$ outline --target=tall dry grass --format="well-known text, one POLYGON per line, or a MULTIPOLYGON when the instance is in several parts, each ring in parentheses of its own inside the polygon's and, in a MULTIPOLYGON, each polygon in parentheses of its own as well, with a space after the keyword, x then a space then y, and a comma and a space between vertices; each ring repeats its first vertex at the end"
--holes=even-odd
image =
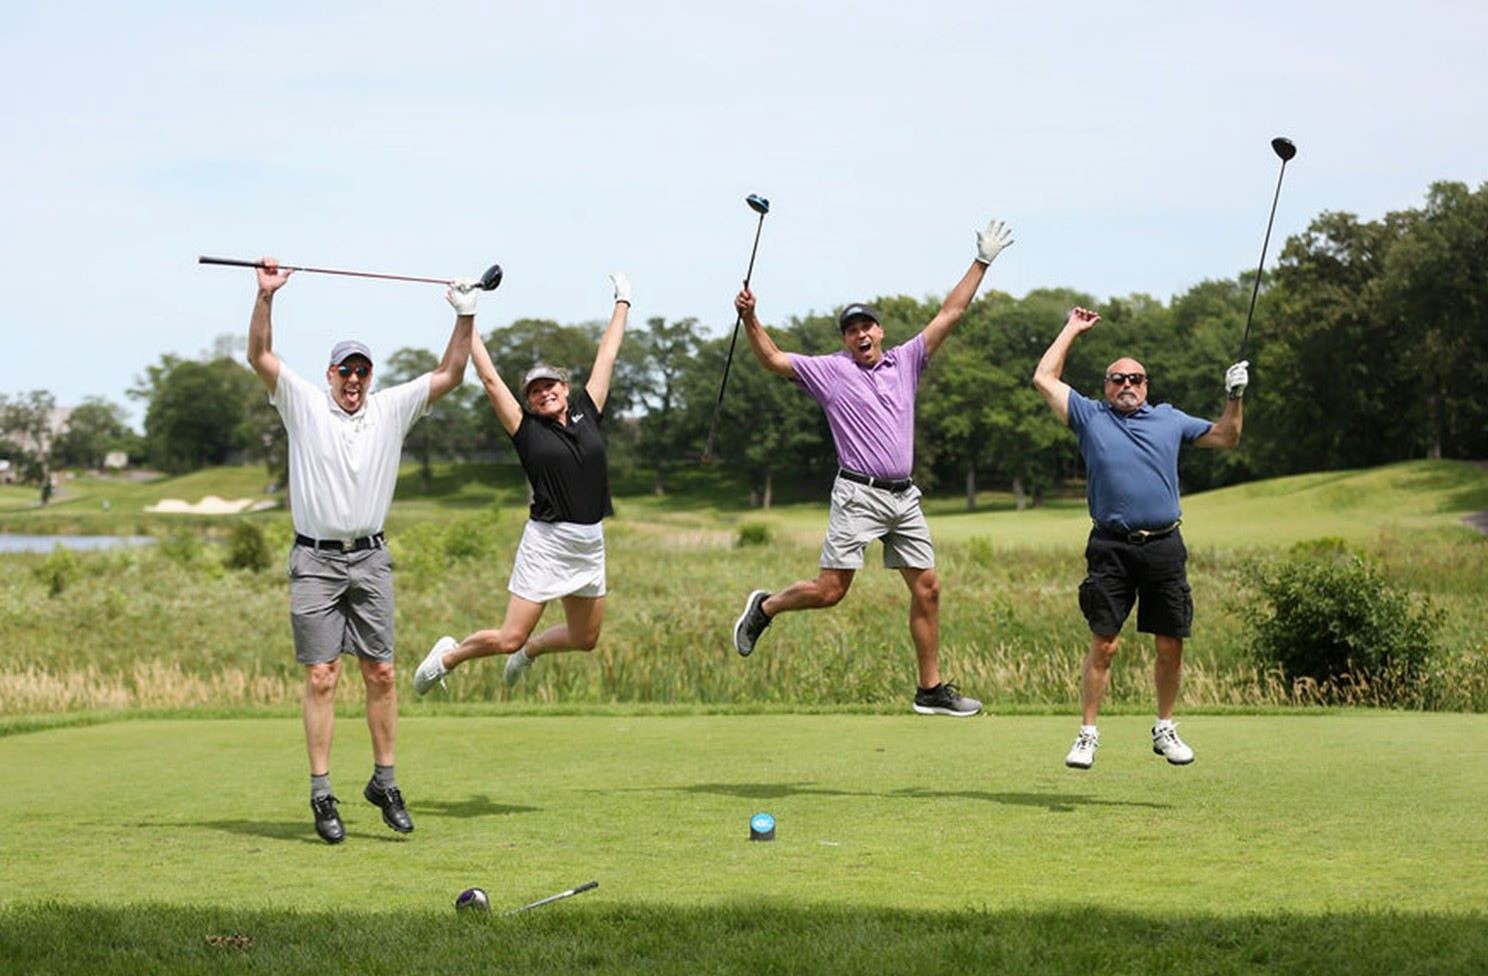
MULTIPOLYGON (((777 538, 765 545, 735 548, 733 530, 619 519, 608 524, 610 594, 604 633, 596 650, 541 659, 514 691, 500 680, 501 660, 473 662, 454 672, 436 702, 682 703, 706 706, 852 706, 890 709, 907 708, 915 685, 906 590, 898 574, 878 567, 875 549, 844 602, 831 610, 781 615, 747 661, 733 652, 729 632, 747 594, 754 588, 774 589, 816 572, 816 542, 777 538)), ((50 555, 0 558, 0 715, 103 709, 267 706, 297 703, 302 681, 288 625, 287 535, 276 537, 275 567, 263 574, 226 570, 218 547, 184 545, 78 555, 59 575, 50 555)), ((1264 707, 1329 703, 1488 710, 1488 545, 1450 533, 1417 539, 1392 539, 1379 555, 1393 578, 1431 596, 1449 612, 1442 653, 1412 684, 1356 680, 1324 686, 1289 680, 1246 657, 1248 627, 1259 611, 1239 569, 1245 553, 1196 551, 1189 564, 1198 617, 1188 651, 1182 706, 1264 707)), ((942 672, 992 707, 1071 708, 1078 700, 1080 663, 1089 639, 1074 596, 1083 566, 1077 551, 1003 550, 976 538, 938 547, 942 587, 942 672)), ((438 707, 415 702, 405 682, 432 642, 447 632, 458 637, 499 622, 507 603, 506 580, 524 516, 515 509, 405 524, 394 533, 398 646, 405 708, 438 707)), ((1150 640, 1129 630, 1113 672, 1109 701, 1116 707, 1147 708, 1152 700, 1150 640)), ((358 702, 361 682, 351 668, 343 681, 342 702, 358 702)))

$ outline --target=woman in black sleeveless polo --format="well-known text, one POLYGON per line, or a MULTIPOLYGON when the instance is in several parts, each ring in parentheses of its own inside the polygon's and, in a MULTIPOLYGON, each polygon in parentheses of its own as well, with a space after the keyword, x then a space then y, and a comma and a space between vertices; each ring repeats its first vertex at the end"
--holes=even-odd
POLYGON ((612 514, 604 447, 600 425, 630 306, 630 287, 623 273, 612 273, 615 305, 585 385, 572 389, 564 371, 542 363, 527 370, 522 379, 523 402, 519 403, 499 376, 482 341, 472 342, 472 361, 500 423, 511 437, 533 492, 530 517, 519 547, 509 584, 510 598, 501 627, 479 631, 458 642, 448 635, 437 641, 415 673, 414 690, 422 695, 462 661, 499 654, 510 654, 503 673, 507 684, 514 684, 537 656, 560 651, 590 651, 596 646, 602 626, 606 590, 603 518, 612 514), (562 599, 565 621, 532 635, 548 601, 562 599))

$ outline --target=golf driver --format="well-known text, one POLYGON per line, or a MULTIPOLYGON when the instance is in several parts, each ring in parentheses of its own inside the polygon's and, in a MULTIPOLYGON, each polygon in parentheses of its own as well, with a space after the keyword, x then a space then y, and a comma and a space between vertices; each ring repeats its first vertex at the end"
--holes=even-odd
POLYGON ((1281 167, 1271 208, 1249 306, 1243 335, 1236 361, 1244 360, 1253 313, 1258 295, 1267 248, 1287 162, 1297 154, 1297 148, 1289 138, 1279 136, 1271 140, 1271 146, 1276 155, 1281 159, 1281 167))
MULTIPOLYGON (((710 464, 712 460, 721 408, 742 317, 742 313, 737 315, 714 409, 701 462, 705 465, 710 464)), ((745 198, 747 205, 759 215, 759 219, 744 282, 745 290, 749 286, 756 255, 764 218, 770 208, 768 200, 756 194, 752 194, 745 198)))
MULTIPOLYGON (((279 264, 280 270, 415 282, 451 285, 454 279, 415 276, 279 264)), ((262 262, 199 255, 198 264, 259 268, 266 267, 262 262)), ((485 291, 495 290, 502 281, 503 273, 500 265, 494 264, 478 279, 478 287, 485 291)))
POLYGON ((518 914, 560 900, 565 899, 598 887, 599 883, 596 879, 567 890, 538 900, 505 913, 508 916, 518 914))

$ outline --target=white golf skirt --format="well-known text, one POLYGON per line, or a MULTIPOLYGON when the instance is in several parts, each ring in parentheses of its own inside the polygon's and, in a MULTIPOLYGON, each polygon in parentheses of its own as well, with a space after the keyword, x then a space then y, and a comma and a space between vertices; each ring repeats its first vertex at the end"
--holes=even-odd
POLYGON ((512 594, 535 603, 543 603, 566 596, 601 597, 606 594, 606 571, 603 523, 585 524, 561 522, 551 523, 528 520, 519 546, 508 587, 512 594))

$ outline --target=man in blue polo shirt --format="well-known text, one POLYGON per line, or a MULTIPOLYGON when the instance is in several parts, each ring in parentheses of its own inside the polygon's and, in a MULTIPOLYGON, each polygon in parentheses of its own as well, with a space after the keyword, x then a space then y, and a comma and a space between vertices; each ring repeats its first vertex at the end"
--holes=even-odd
POLYGON ((1155 635, 1157 719, 1152 731, 1154 753, 1179 766, 1192 762, 1195 753, 1179 737, 1171 716, 1180 686, 1184 640, 1190 633, 1193 609, 1186 573, 1187 552, 1181 536, 1177 463, 1180 447, 1188 442, 1202 447, 1233 448, 1239 443, 1243 419, 1242 396, 1248 382, 1247 361, 1236 362, 1225 373, 1226 403, 1218 423, 1192 417, 1167 404, 1148 404, 1148 375, 1140 363, 1128 357, 1119 358, 1105 370, 1103 401, 1083 397, 1060 379, 1068 351, 1077 338, 1101 320, 1096 312, 1076 307, 1040 361, 1032 380, 1058 418, 1076 432, 1087 471, 1087 499, 1093 523, 1086 549, 1087 575, 1079 588, 1079 603, 1093 634, 1082 672, 1083 723, 1065 764, 1071 768, 1090 769, 1100 741, 1095 719, 1109 683, 1110 665, 1118 647, 1119 633, 1134 604, 1138 604, 1138 631, 1155 635))

